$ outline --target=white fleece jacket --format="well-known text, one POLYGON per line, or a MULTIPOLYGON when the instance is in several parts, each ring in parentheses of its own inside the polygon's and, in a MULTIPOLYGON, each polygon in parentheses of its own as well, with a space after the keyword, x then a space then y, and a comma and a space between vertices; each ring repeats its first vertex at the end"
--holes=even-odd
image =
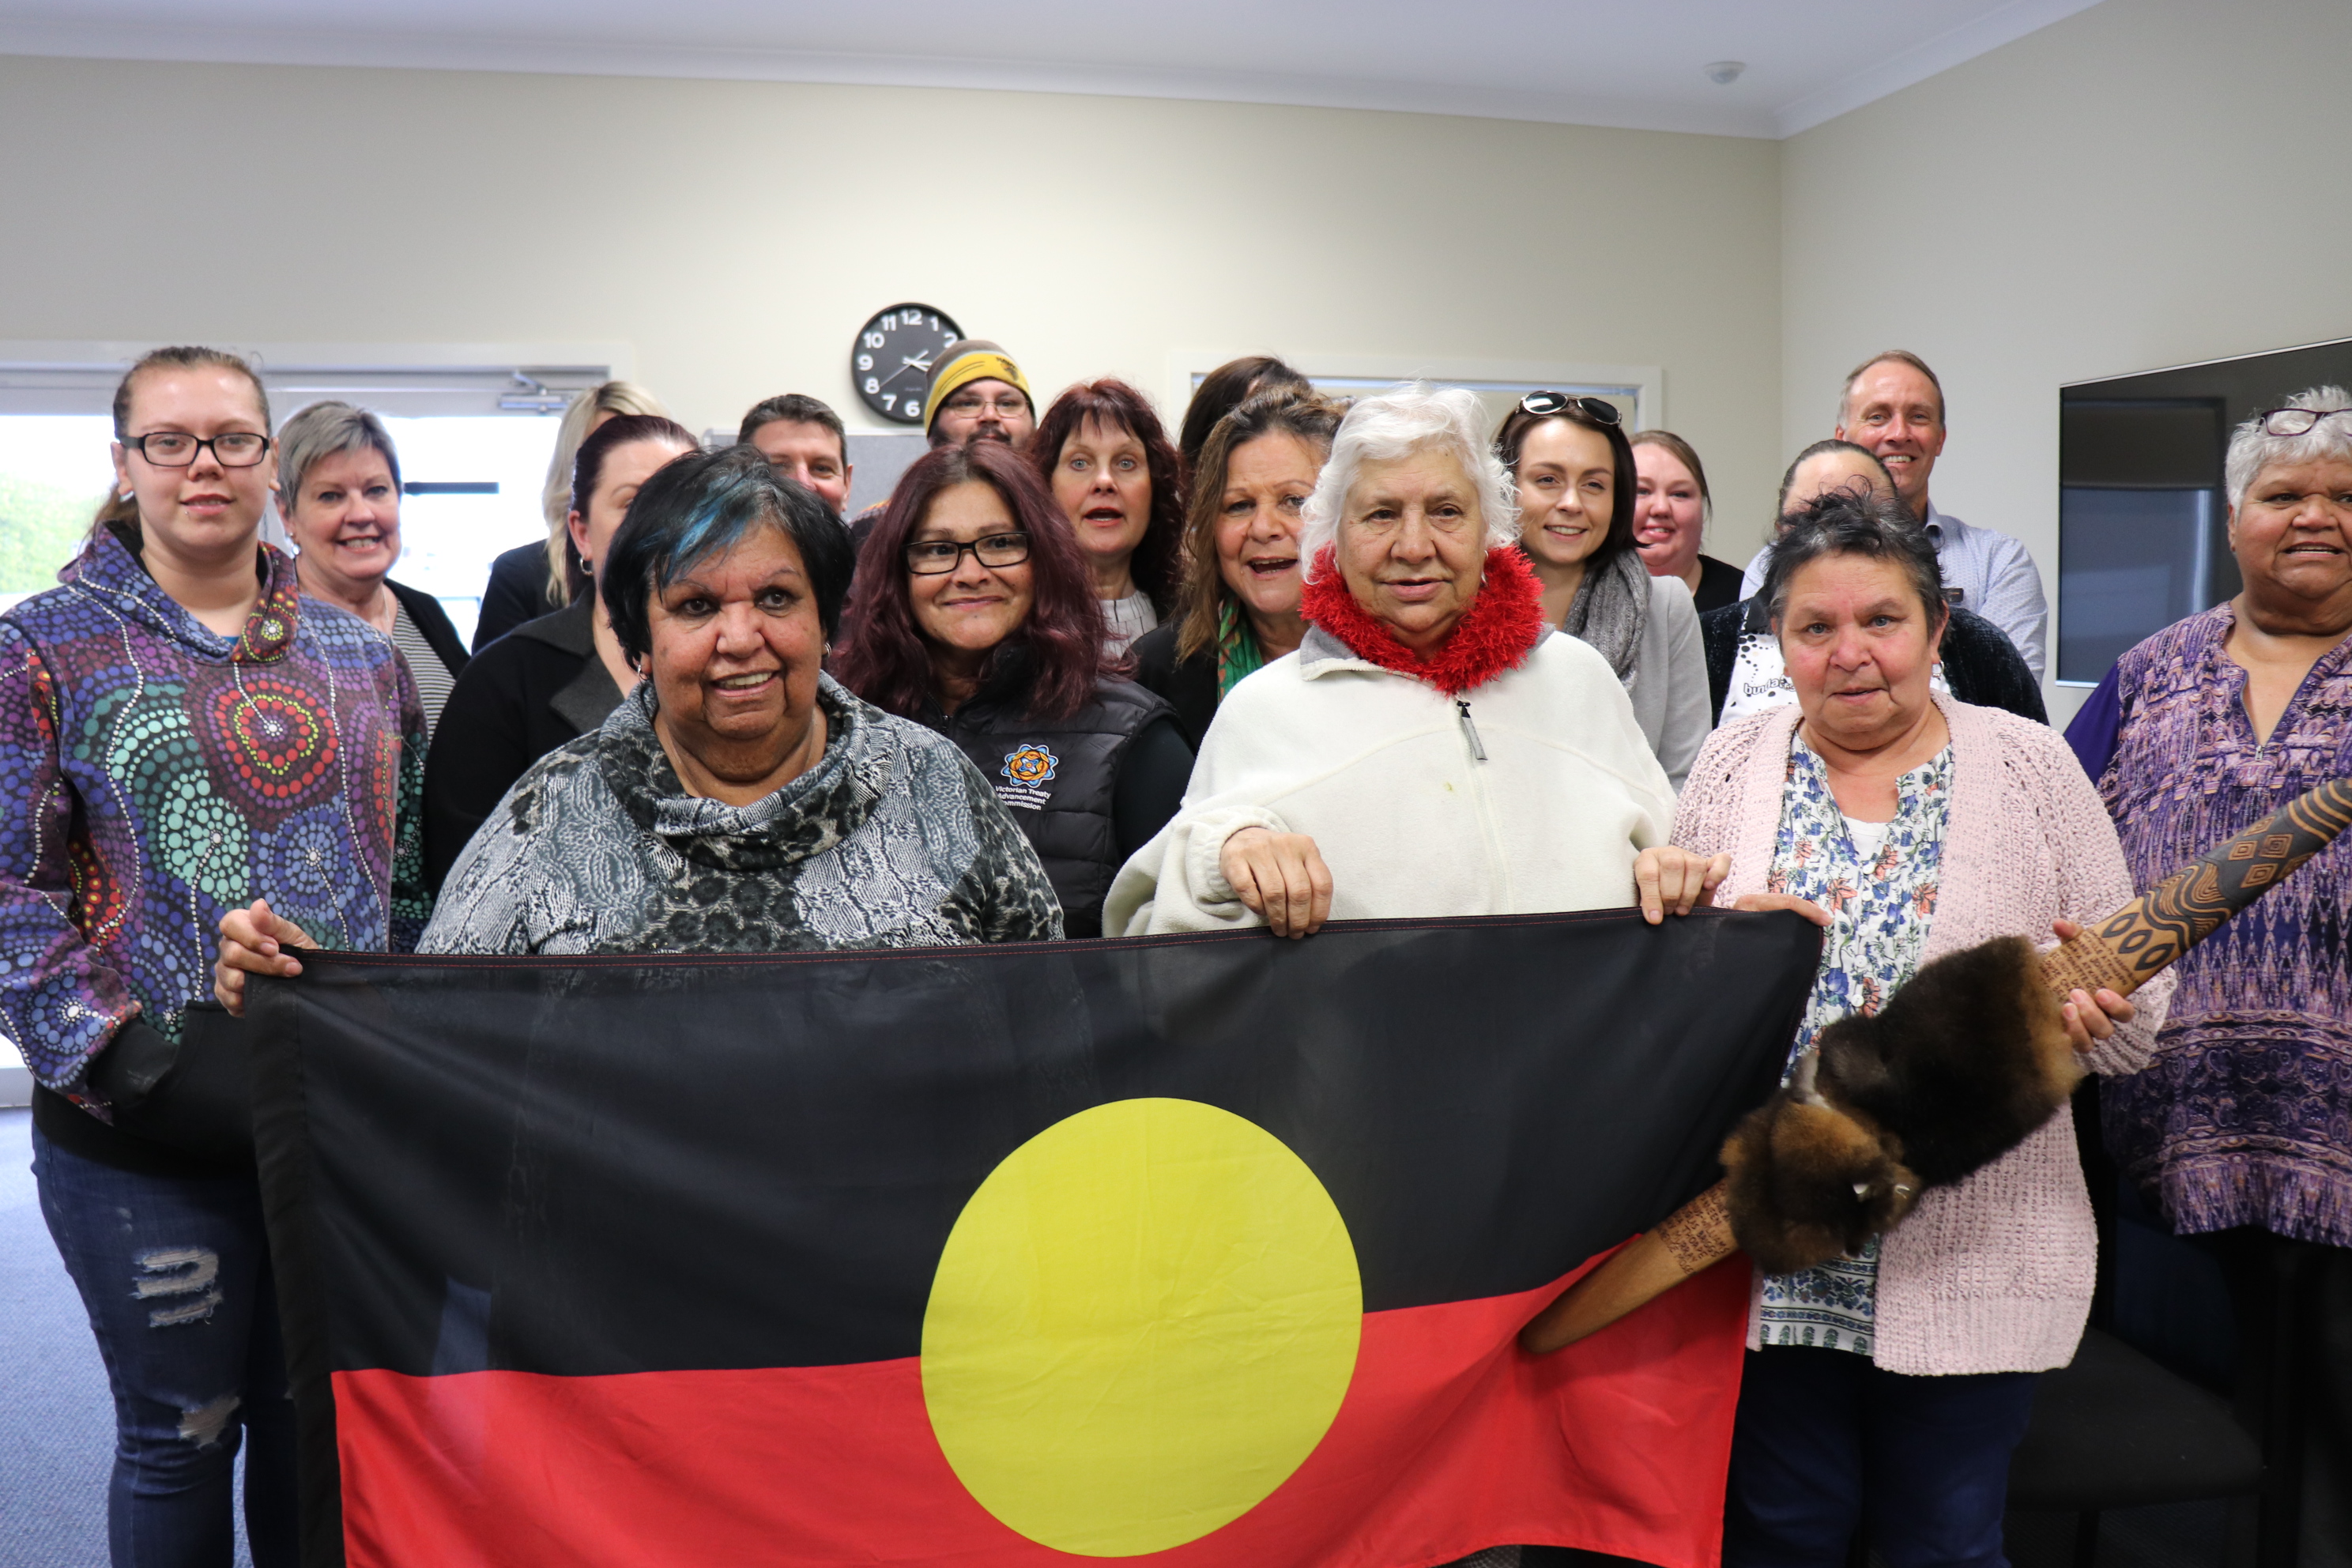
POLYGON ((1320 628, 1310 627, 1302 647, 1244 679, 1224 699, 1205 737, 1180 813, 1119 871, 1105 906, 1105 935, 1223 929, 1263 923, 1237 900, 1218 868, 1225 838, 1248 826, 1310 835, 1332 871, 1335 920, 1552 911, 1631 905, 1633 860, 1640 848, 1665 843, 1676 799, 1613 672, 1587 643, 1561 635, 1547 636, 1523 664, 1454 700, 1424 683, 1360 658, 1320 628))

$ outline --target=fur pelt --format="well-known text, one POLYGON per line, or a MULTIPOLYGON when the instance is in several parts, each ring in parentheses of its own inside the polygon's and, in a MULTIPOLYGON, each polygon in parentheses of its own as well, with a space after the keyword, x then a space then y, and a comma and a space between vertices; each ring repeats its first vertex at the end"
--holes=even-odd
POLYGON ((1812 1087, 1818 1058, 1810 1053, 1801 1060, 1797 1079, 1741 1121, 1723 1148, 1721 1157, 1728 1171, 1727 1207, 1734 1235, 1744 1250, 1769 1274, 1793 1273, 1860 1249, 1870 1237, 1897 1225, 1915 1203, 1921 1183, 1902 1163, 1895 1142, 1865 1119, 1831 1105, 1812 1087))
POLYGON ((1302 615, 1369 662, 1423 681, 1452 698, 1524 663, 1529 652, 1553 630, 1543 618, 1540 585, 1523 553, 1515 546, 1493 550, 1486 556, 1480 590, 1444 643, 1427 659, 1401 645, 1391 632, 1357 603, 1340 577, 1334 551, 1328 545, 1317 557, 1314 574, 1302 589, 1302 615))
POLYGON ((1825 1027, 1818 1038, 1822 1094, 1839 1105, 1868 1115, 1899 1139, 1907 1163, 1930 1186, 1955 1184, 2013 1149, 2066 1102, 2085 1071, 2067 1036, 2059 1004, 2046 986, 2038 953, 2025 939, 2013 936, 1953 952, 1924 966, 1874 1016, 1853 1016, 1825 1027))
POLYGON ((1734 1236, 1769 1273, 1790 1273, 1856 1250, 1869 1236, 1893 1228, 1927 1187, 1955 1184, 2008 1152, 2064 1105, 2084 1072, 2032 944, 2021 938, 2004 938, 1944 956, 1924 966, 1876 1015, 1853 1015, 1824 1028, 1791 1081, 1742 1123, 1725 1146, 1734 1236))

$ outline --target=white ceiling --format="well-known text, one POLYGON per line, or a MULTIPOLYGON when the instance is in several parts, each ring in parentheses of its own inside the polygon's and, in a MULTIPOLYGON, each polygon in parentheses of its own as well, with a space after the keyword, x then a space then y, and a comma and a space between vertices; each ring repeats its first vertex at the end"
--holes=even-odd
POLYGON ((1776 138, 1793 134, 2084 9, 2097 0, 1192 0, 1150 6, 1090 0, 0 0, 0 53, 225 62, 377 66, 1021 89, 1402 110, 1776 138), (1703 68, 1725 58, 1746 61, 1747 71, 1727 88, 1708 81, 1703 68))

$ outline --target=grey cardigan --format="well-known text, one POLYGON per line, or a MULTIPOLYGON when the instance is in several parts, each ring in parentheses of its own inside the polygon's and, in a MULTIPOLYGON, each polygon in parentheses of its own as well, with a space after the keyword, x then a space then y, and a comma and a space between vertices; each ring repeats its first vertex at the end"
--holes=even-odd
POLYGON ((1696 611, 1689 588, 1676 577, 1652 577, 1649 612, 1626 689, 1640 729, 1674 787, 1680 792, 1690 768, 1713 725, 1707 668, 1696 611))

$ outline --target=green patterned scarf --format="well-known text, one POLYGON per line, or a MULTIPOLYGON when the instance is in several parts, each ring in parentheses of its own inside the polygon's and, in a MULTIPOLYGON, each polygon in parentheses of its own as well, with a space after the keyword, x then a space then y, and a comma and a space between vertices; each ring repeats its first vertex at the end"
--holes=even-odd
POLYGON ((1218 643, 1219 659, 1219 693, 1221 700, 1238 682, 1259 668, 1264 663, 1262 649, 1247 620, 1230 598, 1220 605, 1218 643))

